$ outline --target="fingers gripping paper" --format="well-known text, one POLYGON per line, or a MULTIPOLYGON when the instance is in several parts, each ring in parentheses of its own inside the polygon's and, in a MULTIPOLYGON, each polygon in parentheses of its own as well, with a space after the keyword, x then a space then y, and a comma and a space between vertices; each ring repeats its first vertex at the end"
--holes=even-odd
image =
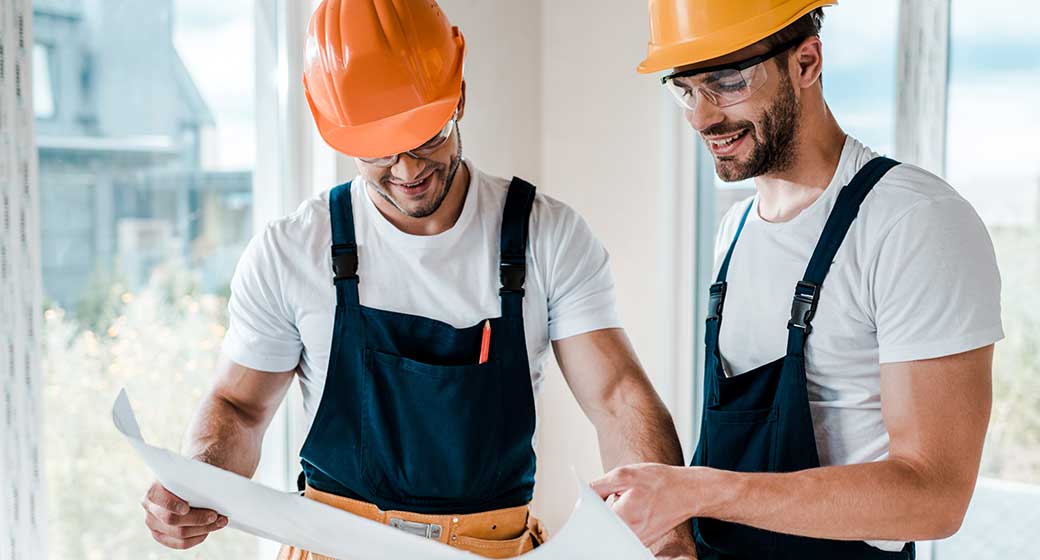
MULTIPOLYGON (((303 497, 298 494, 279 491, 233 473, 148 444, 144 440, 125 390, 117 396, 112 412, 115 425, 166 488, 195 507, 212 509, 228 517, 230 527, 258 536, 328 556, 352 560, 388 560, 419 558, 435 560, 464 560, 480 557, 376 523, 303 497)), ((652 560, 652 556, 622 521, 585 484, 580 484, 580 495, 573 512, 566 524, 548 543, 524 555, 524 559, 537 560, 567 559, 574 560, 611 558, 622 560, 652 560)))

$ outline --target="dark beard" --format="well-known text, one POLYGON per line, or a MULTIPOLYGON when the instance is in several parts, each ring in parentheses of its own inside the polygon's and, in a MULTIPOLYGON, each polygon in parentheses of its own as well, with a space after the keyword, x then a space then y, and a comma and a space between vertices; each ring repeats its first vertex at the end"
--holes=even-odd
POLYGON ((723 181, 732 182, 785 171, 791 168, 794 164, 796 156, 793 145, 798 132, 800 108, 789 78, 786 73, 781 73, 781 86, 773 104, 764 111, 758 125, 745 121, 734 126, 721 126, 703 131, 707 135, 720 135, 744 129, 751 129, 750 138, 755 144, 747 161, 741 162, 728 158, 720 158, 716 165, 717 173, 723 181), (755 129, 761 132, 761 139, 754 133, 755 129))
POLYGON ((413 211, 409 211, 403 208, 386 192, 381 188, 377 190, 378 194, 403 214, 412 218, 425 218, 435 213, 440 208, 450 191, 461 162, 462 147, 461 134, 457 125, 456 129, 457 150, 455 155, 451 158, 449 171, 446 175, 441 171, 433 172, 440 177, 444 182, 444 187, 440 193, 428 204, 413 211))

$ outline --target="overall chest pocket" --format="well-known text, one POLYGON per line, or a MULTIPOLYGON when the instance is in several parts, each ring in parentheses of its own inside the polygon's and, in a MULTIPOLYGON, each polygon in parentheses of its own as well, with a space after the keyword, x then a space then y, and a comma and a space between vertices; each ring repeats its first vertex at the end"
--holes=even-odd
POLYGON ((501 475, 500 459, 503 424, 504 395, 500 362, 493 361, 482 364, 447 366, 434 365, 366 349, 363 413, 361 467, 363 479, 379 494, 406 504, 434 504, 440 502, 482 502, 494 495, 501 475))
MULTIPOLYGON (((713 405, 705 412, 706 428, 702 442, 704 462, 707 466, 730 471, 749 472, 774 472, 775 448, 777 441, 778 409, 774 407, 762 409, 744 410, 725 410, 713 405)), ((716 551, 726 554, 746 554, 753 551, 755 558, 766 557, 776 544, 776 534, 752 527, 707 518, 697 519, 696 527, 699 539, 716 551)))

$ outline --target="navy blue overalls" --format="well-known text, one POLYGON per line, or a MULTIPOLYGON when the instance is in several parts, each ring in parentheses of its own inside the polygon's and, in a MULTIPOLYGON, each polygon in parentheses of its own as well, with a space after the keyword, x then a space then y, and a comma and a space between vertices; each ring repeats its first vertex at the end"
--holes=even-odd
POLYGON ((501 230, 501 317, 490 319, 493 334, 488 362, 479 365, 484 320, 462 330, 435 319, 364 307, 359 302, 358 256, 375 259, 356 244, 349 182, 330 191, 333 269, 337 300, 332 346, 323 396, 300 455, 306 482, 315 489, 377 505, 380 509, 429 514, 465 514, 525 505, 532 499, 536 459, 532 444, 535 422, 535 406, 522 316, 529 217, 536 188, 515 177, 507 194, 501 230))
MULTIPOLYGON (((789 323, 786 356, 738 376, 727 377, 723 370, 719 348, 719 335, 726 295, 726 279, 730 261, 753 203, 746 209, 714 283, 711 287, 706 330, 706 349, 704 391, 705 398, 699 442, 691 464, 741 472, 790 472, 820 467, 807 391, 804 350, 806 341, 811 332, 821 287, 836 254, 858 213, 861 203, 880 178, 898 163, 887 158, 875 158, 864 166, 847 186, 840 191, 801 282, 797 284, 789 323)), ((786 535, 707 518, 692 520, 700 560, 752 559, 756 560, 817 559, 865 560, 914 559, 914 546, 909 542, 901 552, 885 552, 859 541, 836 541, 786 535)))

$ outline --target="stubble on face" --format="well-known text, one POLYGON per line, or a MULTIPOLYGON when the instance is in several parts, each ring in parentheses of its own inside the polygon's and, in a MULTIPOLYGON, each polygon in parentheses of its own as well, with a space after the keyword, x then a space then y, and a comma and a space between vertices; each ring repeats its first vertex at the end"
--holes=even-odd
POLYGON ((756 122, 746 120, 733 123, 720 123, 702 131, 704 136, 720 136, 735 133, 744 130, 749 130, 748 139, 752 141, 751 152, 743 159, 733 156, 716 157, 716 172, 723 181, 730 182, 740 181, 764 175, 779 173, 790 169, 796 161, 795 142, 799 125, 800 107, 789 76, 781 71, 780 87, 771 105, 766 108, 756 122))
MULTIPOLYGON (((426 159, 426 166, 424 170, 432 169, 432 173, 436 186, 427 193, 422 199, 410 204, 399 200, 393 195, 393 188, 391 184, 392 174, 388 168, 380 179, 376 189, 377 194, 402 214, 411 218, 425 218, 434 214, 439 210, 450 191, 462 159, 462 148, 461 135, 456 126, 456 138, 457 148, 447 164, 426 159)), ((405 154, 400 157, 410 157, 405 154)))

